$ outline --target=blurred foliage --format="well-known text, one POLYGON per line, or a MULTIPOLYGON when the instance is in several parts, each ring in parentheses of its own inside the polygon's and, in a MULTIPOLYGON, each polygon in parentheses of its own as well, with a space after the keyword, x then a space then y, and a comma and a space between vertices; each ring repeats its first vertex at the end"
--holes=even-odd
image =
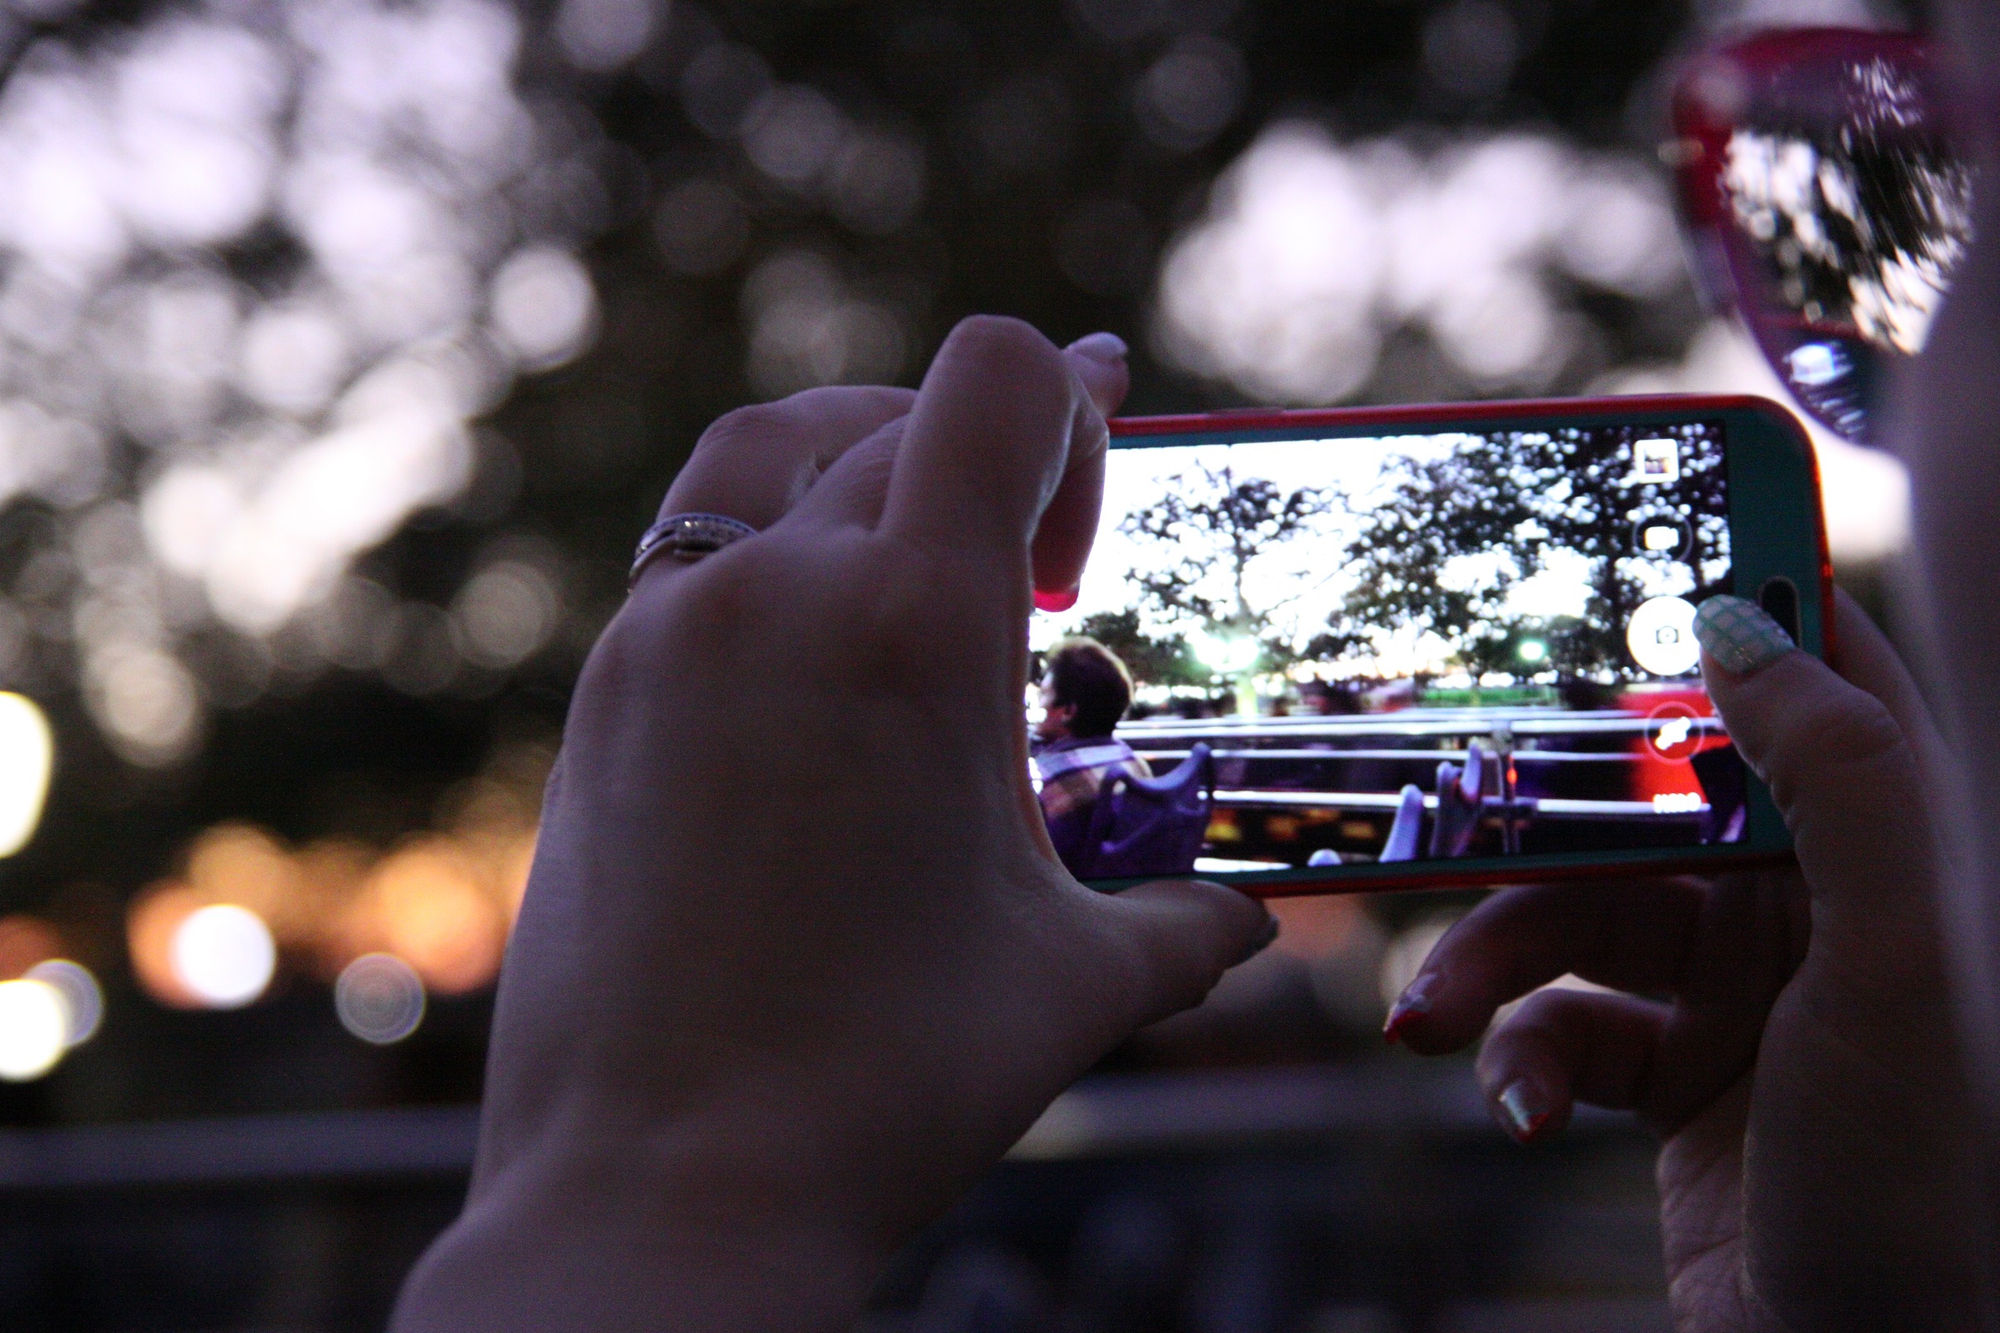
POLYGON ((1353 651, 1365 651, 1369 629, 1425 628, 1449 643, 1473 676, 1516 667, 1523 638, 1544 640, 1549 664, 1566 677, 1624 670, 1627 659, 1622 629, 1650 590, 1641 574, 1658 576, 1664 566, 1682 565, 1685 576, 1673 592, 1696 597, 1729 569, 1722 451, 1693 428, 1681 428, 1677 481, 1667 486, 1632 484, 1633 433, 1566 428, 1513 434, 1503 445, 1468 436, 1443 457, 1398 459, 1399 476, 1370 500, 1367 520, 1346 550, 1347 567, 1358 571, 1359 584, 1343 606, 1336 630, 1353 651), (1504 605, 1517 585, 1565 557, 1585 562, 1590 592, 1582 616, 1523 617, 1504 605), (1651 515, 1682 525, 1682 549, 1650 556, 1637 547, 1637 524, 1651 515), (1482 570, 1465 569, 1465 561, 1497 556, 1482 570))
MULTIPOLYGON (((1215 184, 1273 125, 1309 124, 1330 144, 1383 146, 1448 186, 1469 145, 1503 136, 1558 173, 1606 163, 1611 197, 1661 212, 1652 158, 1670 62, 1697 34, 1687 0, 1364 0, 1325 6, 1229 0, 1030 0, 1010 5, 844 0, 520 0, 513 86, 547 162, 511 242, 578 246, 595 288, 594 342, 580 357, 523 374, 471 423, 471 475, 459 495, 420 509, 348 571, 389 599, 333 607, 362 624, 390 616, 450 645, 461 601, 484 574, 542 570, 558 610, 539 647, 512 664, 413 674, 330 662, 297 625, 260 642, 208 629, 176 639, 209 718, 198 749, 164 768, 137 767, 104 740, 75 681, 51 673, 35 687, 60 737, 55 787, 40 835, 0 870, 0 910, 37 909, 115 975, 121 902, 165 874, 202 829, 239 819, 298 846, 339 835, 382 849, 446 821, 450 792, 501 754, 548 746, 585 653, 621 601, 628 552, 705 425, 728 409, 816 382, 914 381, 951 324, 976 310, 1019 315, 1060 341, 1110 328, 1133 345, 1131 414, 1232 407, 1251 394, 1230 379, 1190 373, 1159 330, 1162 258, 1219 204, 1215 184)), ((308 1091, 228 1084, 305 1031, 303 1002, 281 998, 266 1010, 203 1020, 259 1036, 254 1060, 219 1037, 194 1065, 175 1053, 195 1029, 159 1013, 74 1062, 77 1106, 202 1107, 208 1081, 240 1105, 466 1096, 477 1089, 476 1049, 437 1087, 423 1081, 439 1050, 400 1056, 403 1083, 367 1074, 346 1054, 308 1091)), ((1703 318, 1676 261, 1654 285, 1588 280, 1546 253, 1568 234, 1543 229, 1530 257, 1566 354, 1535 369, 1540 389, 1578 392, 1612 367, 1676 362, 1703 318)), ((290 16, 336 12, 334 0, 113 0, 85 5, 52 1, 0 9, 0 93, 31 68, 66 68, 188 18, 274 33, 290 16)), ((1507 392, 1451 361, 1420 321, 1386 324, 1377 368, 1349 396, 1386 402, 1507 392)), ((0 513, 0 566, 8 579, 76 580, 77 569, 35 559, 70 538, 51 505, 18 499, 0 513)), ((1088 627, 1148 676, 1206 679, 1182 641, 1107 622, 1088 627)), ((300 259, 285 237, 263 227, 200 261, 253 288, 300 259)), ((12 581, 26 627, 62 655, 69 624, 12 581)), ((485 0, 351 0, 374 13, 430 13, 485 0)), ((116 440, 116 458, 143 482, 154 473, 140 443, 116 440)), ((0 1106, 5 1115, 54 1116, 47 1100, 0 1106)), ((1491 209, 1471 220, 1502 230, 1516 220, 1491 209)), ((523 584, 497 580, 485 591, 519 599, 523 584)), ((55 1098, 43 1085, 4 1098, 55 1098)), ((477 1018, 449 1030, 476 1042, 477 1018)))
MULTIPOLYGON (((282 643, 273 687, 250 703, 219 710, 200 756, 167 773, 136 772, 106 750, 72 698, 50 698, 64 749, 46 831, 26 856, 0 869, 0 898, 36 900, 65 880, 94 876, 127 889, 160 866, 180 839, 222 816, 247 817, 294 837, 421 826, 433 793, 475 769, 500 732, 552 729, 581 655, 618 602, 628 547, 703 426, 721 411, 811 378, 869 377, 911 382, 954 320, 978 309, 1019 314, 1061 340, 1109 327, 1134 343, 1134 413, 1230 405, 1238 393, 1160 362, 1147 335, 1160 247, 1196 216, 1216 175, 1274 118, 1303 116, 1348 137, 1407 131, 1421 138, 1531 126, 1595 148, 1651 152, 1664 62, 1688 34, 1680 3, 1363 3, 1340 7, 1102 0, 996 6, 686 1, 646 6, 643 41, 632 51, 592 44, 587 16, 619 5, 523 3, 516 82, 541 123, 563 127, 570 208, 598 238, 586 253, 601 305, 594 348, 583 358, 522 382, 484 421, 476 480, 462 500, 420 514, 355 570, 407 602, 448 606, 497 535, 545 540, 562 558, 563 627, 533 659, 473 688, 412 697, 344 668, 287 676, 282 643), (859 194, 842 195, 840 164, 788 163, 776 124, 804 141, 831 126, 822 154, 862 147, 859 194), (921 182, 886 211, 866 207, 869 170, 880 194, 900 169, 921 182), (109 842, 88 832, 111 809, 146 812, 109 842), (787 344, 786 320, 815 326, 833 349, 787 344), (1448 60, 1471 50, 1485 62, 1470 80, 1448 60)), ((119 3, 0 22, 0 50, 96 49, 190 10, 174 3, 119 3)), ((1695 325, 1695 303, 1683 287, 1658 300, 1590 297, 1614 361, 1675 355, 1695 325)), ((253 25, 272 22, 270 6, 238 0, 213 9, 253 25)), ((17 542, 35 542, 33 515, 10 514, 17 542)), ((1406 356, 1384 391, 1409 391, 1406 356)))

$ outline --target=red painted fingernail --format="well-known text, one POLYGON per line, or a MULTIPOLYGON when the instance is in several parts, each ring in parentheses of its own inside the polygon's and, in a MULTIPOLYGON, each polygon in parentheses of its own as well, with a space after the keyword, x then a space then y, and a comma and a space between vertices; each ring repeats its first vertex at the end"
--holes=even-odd
POLYGON ((1067 611, 1077 603, 1080 595, 1080 589, 1072 588, 1067 590, 1046 592, 1038 589, 1034 594, 1034 604, 1037 610, 1055 613, 1067 611))
POLYGON ((1549 1116, 1547 1110, 1541 1108, 1539 1095, 1523 1080, 1517 1080, 1504 1088, 1497 1101, 1509 1133, 1519 1142, 1526 1143, 1547 1123, 1549 1116))
POLYGON ((1435 976, 1426 973, 1413 980, 1395 1002, 1386 1019, 1382 1033, 1386 1042, 1396 1043, 1410 1021, 1431 1012, 1432 1003, 1429 993, 1435 976))

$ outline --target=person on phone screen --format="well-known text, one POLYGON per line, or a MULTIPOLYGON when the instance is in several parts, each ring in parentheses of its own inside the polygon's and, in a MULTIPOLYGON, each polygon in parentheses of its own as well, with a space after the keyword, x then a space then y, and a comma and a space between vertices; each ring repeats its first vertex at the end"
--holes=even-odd
POLYGON ((1064 865, 1075 872, 1084 847, 1096 802, 1106 779, 1119 771, 1150 778, 1150 770, 1129 746, 1112 734, 1132 701, 1132 682, 1127 668, 1115 654, 1093 639, 1078 636, 1058 643, 1047 656, 1041 686, 1042 719, 1036 726, 1035 774, 1040 804, 1051 841, 1064 865))

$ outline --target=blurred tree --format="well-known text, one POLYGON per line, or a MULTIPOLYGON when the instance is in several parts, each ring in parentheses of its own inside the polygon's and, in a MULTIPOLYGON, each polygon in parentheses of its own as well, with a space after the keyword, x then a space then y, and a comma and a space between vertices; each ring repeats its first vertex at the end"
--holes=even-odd
POLYGON ((1168 622, 1193 623, 1196 653, 1215 674, 1231 681, 1242 716, 1256 716, 1255 674, 1291 652, 1270 617, 1306 592, 1254 604, 1245 579, 1252 566, 1292 540, 1319 532, 1318 520, 1338 509, 1332 491, 1325 488, 1284 489, 1265 478, 1237 479, 1230 468, 1199 467, 1177 479, 1159 501, 1126 517, 1120 532, 1164 550, 1170 563, 1150 571, 1132 571, 1129 577, 1140 586, 1143 599, 1168 622))
POLYGON ((1138 684, 1170 686, 1207 684, 1211 676, 1195 656, 1184 635, 1176 633, 1157 637, 1146 634, 1137 608, 1120 611, 1096 613, 1084 619, 1077 632, 1094 639, 1121 658, 1138 684))

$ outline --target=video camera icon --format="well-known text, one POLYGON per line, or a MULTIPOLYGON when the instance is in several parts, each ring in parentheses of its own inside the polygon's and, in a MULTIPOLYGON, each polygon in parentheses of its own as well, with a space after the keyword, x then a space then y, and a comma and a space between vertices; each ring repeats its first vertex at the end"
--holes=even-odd
POLYGON ((1648 748, 1657 759, 1672 763, 1687 763, 1702 746, 1703 732, 1699 716, 1691 706, 1678 701, 1668 701, 1655 708, 1647 719, 1645 734, 1648 748))

